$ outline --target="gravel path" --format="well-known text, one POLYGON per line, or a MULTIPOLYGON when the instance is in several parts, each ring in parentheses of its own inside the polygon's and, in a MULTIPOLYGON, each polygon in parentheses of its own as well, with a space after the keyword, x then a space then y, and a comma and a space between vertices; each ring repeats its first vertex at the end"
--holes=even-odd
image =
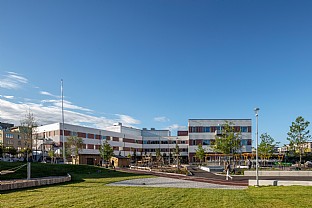
POLYGON ((158 177, 154 178, 146 178, 129 180, 121 181, 109 184, 106 185, 111 186, 129 186, 150 187, 164 187, 185 188, 200 188, 219 189, 245 189, 248 187, 242 186, 235 186, 223 185, 213 184, 201 182, 188 181, 184 180, 176 179, 161 177, 158 177))

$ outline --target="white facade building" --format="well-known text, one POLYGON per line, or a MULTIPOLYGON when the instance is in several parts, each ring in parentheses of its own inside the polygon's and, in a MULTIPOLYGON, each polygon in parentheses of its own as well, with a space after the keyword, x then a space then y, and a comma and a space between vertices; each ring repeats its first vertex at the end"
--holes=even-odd
MULTIPOLYGON (((165 160, 172 163, 175 156, 176 145, 179 145, 179 155, 184 163, 195 161, 195 154, 200 142, 206 150, 206 153, 214 153, 212 146, 213 142, 218 132, 226 122, 230 122, 234 127, 235 131, 241 132, 241 152, 251 152, 252 135, 251 130, 251 119, 190 119, 188 123, 189 131, 178 131, 177 136, 171 136, 170 130, 157 130, 153 128, 149 129, 138 129, 124 126, 120 123, 116 123, 114 126, 108 127, 105 130, 68 124, 64 124, 65 143, 68 136, 76 136, 82 138, 84 144, 79 156, 79 163, 86 164, 98 164, 101 160, 99 153, 100 145, 107 141, 112 147, 115 155, 127 156, 132 155, 136 150, 136 156, 140 157, 145 155, 155 157, 157 149, 160 149, 160 153, 164 156, 165 160)), ((55 123, 38 127, 35 131, 39 139, 39 145, 44 139, 54 141, 57 148, 62 149, 62 123, 55 123)))
POLYGON ((235 132, 241 132, 241 148, 239 151, 242 153, 250 153, 252 146, 252 133, 251 129, 252 123, 251 119, 189 119, 188 124, 189 130, 188 128, 189 134, 189 162, 196 161, 195 154, 199 144, 202 144, 207 153, 215 153, 212 146, 214 142, 217 135, 221 133, 222 126, 228 122, 230 126, 233 126, 235 132))

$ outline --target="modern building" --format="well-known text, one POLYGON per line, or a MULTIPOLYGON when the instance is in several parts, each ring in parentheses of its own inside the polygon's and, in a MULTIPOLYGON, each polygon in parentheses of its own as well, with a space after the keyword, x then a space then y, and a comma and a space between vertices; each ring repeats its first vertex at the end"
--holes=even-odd
POLYGON ((213 145, 216 137, 222 133, 222 128, 227 122, 229 125, 234 127, 234 131, 241 134, 241 147, 239 151, 241 153, 250 153, 252 150, 252 119, 189 119, 188 124, 189 149, 189 161, 194 162, 197 160, 195 156, 199 144, 201 144, 208 154, 208 156, 210 152, 210 157, 207 157, 208 160, 218 160, 218 156, 214 150, 213 145))
MULTIPOLYGON (((208 153, 214 153, 212 146, 214 139, 218 132, 227 121, 232 124, 237 132, 241 132, 241 152, 251 152, 251 119, 228 119, 224 120, 216 119, 190 119, 188 131, 178 131, 176 136, 172 136, 170 130, 157 130, 154 128, 149 129, 145 128, 141 129, 123 126, 122 123, 117 123, 110 127, 108 127, 104 130, 100 129, 68 124, 64 124, 64 140, 70 136, 82 137, 84 145, 79 155, 79 163, 86 164, 98 164, 101 159, 99 153, 100 145, 107 141, 112 147, 115 155, 126 157, 132 155, 136 152, 136 156, 140 157, 147 156, 155 158, 157 149, 159 149, 161 154, 167 163, 173 163, 176 155, 176 150, 177 144, 179 149, 179 156, 182 162, 186 163, 196 161, 195 153, 199 143, 201 143, 208 153)), ((56 148, 62 149, 63 139, 62 133, 63 128, 61 122, 48 125, 40 126, 35 131, 40 142, 47 140, 53 140, 56 148)))

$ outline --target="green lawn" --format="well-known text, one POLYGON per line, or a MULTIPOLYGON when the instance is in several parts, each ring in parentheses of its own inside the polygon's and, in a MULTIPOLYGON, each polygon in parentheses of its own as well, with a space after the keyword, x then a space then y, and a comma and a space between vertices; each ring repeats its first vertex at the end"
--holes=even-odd
MULTIPOLYGON (((91 166, 80 166, 62 165, 52 166, 48 164, 34 164, 33 171, 34 173, 43 171, 47 174, 51 168, 57 173, 57 169, 64 172, 70 172, 73 177, 73 182, 59 185, 6 192, 2 193, 0 197, 0 207, 93 207, 189 207, 284 207, 311 207, 312 201, 312 187, 264 187, 256 188, 252 187, 245 190, 228 190, 206 189, 189 189, 167 188, 146 188, 124 187, 117 187, 105 186, 105 184, 117 181, 147 176, 140 176, 126 173, 122 173, 91 166)), ((3 169, 3 163, 0 163, 0 169, 3 169)))

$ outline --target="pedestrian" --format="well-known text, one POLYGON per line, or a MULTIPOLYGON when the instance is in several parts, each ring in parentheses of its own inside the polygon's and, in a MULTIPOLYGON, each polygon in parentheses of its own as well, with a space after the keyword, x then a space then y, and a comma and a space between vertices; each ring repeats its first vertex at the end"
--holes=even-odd
POLYGON ((115 169, 114 162, 114 160, 112 160, 112 165, 113 169, 115 169))
POLYGON ((231 167, 230 162, 227 161, 226 166, 226 180, 229 180, 230 177, 232 181, 232 178, 233 180, 232 176, 230 176, 231 167))
POLYGON ((251 169, 252 163, 250 159, 248 159, 247 164, 249 171, 251 169))

